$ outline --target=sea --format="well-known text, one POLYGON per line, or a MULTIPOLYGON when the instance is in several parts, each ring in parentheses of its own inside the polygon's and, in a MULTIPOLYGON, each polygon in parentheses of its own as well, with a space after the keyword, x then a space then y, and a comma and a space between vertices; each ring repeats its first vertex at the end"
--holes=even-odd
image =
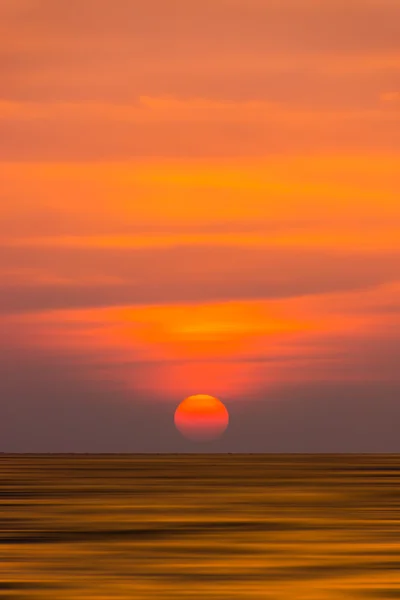
POLYGON ((142 455, 4 455, 0 456, 0 600, 172 600, 185 599, 208 600, 287 600, 400 599, 400 455, 250 455, 228 454, 142 455))

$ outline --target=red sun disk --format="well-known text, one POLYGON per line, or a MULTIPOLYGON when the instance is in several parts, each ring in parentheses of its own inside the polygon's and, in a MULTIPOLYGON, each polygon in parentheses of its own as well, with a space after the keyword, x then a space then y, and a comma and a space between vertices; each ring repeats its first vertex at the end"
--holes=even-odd
POLYGON ((201 395, 197 395, 185 399, 178 407, 175 413, 174 421, 177 428, 185 437, 197 441, 206 441, 218 438, 226 429, 229 423, 229 415, 225 406, 217 399, 211 396, 201 395))

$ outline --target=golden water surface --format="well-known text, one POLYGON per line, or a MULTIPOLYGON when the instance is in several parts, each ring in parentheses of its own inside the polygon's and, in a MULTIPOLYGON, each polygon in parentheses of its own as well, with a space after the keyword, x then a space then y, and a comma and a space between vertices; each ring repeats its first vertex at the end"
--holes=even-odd
POLYGON ((12 600, 211 599, 285 600, 400 599, 400 455, 70 455, 22 456, 0 455, 0 598, 12 600))

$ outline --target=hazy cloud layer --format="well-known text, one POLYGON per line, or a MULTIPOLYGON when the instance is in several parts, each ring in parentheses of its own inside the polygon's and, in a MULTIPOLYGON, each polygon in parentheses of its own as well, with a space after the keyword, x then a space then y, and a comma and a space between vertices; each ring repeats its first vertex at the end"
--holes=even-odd
POLYGON ((3 248, 0 261, 4 274, 9 273, 9 282, 1 285, 0 308, 3 312, 114 305, 176 303, 252 298, 275 298, 368 288, 375 285, 398 280, 400 271, 400 253, 371 253, 353 254, 304 250, 300 248, 268 248, 264 249, 228 247, 184 247, 161 249, 122 250, 113 249, 3 248))

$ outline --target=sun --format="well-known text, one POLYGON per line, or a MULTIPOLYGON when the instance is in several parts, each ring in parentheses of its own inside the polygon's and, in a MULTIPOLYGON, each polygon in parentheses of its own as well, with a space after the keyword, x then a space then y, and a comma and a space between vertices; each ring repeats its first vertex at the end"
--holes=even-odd
POLYGON ((191 396, 182 401, 176 409, 174 417, 175 426, 182 435, 187 438, 194 441, 209 441, 219 438, 227 428, 229 423, 229 414, 223 403, 218 399, 212 396, 200 394, 191 396))

